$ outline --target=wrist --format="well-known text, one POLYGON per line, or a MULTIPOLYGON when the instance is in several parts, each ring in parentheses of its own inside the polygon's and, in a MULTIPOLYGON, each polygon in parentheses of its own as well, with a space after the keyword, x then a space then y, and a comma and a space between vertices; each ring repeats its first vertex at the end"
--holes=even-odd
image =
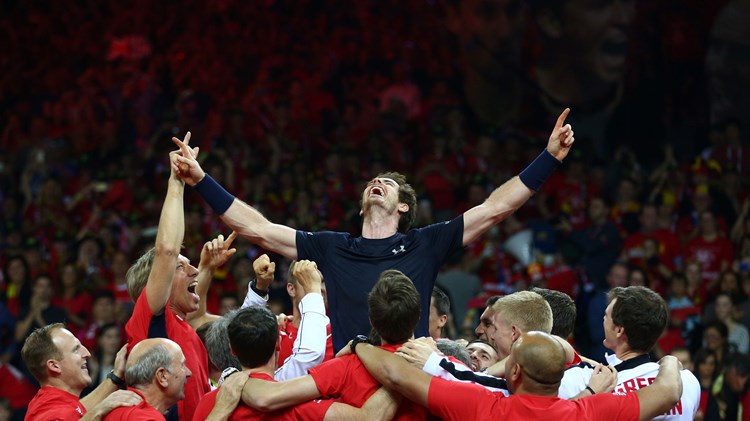
POLYGON ((595 395, 596 393, 591 387, 587 385, 585 389, 585 390, 589 391, 591 395, 595 395))
POLYGON ((126 384, 125 380, 120 376, 116 374, 114 370, 112 370, 107 374, 107 378, 114 384, 119 388, 123 388, 127 385, 126 384))
POLYGON ((350 347, 351 353, 356 355, 356 346, 361 343, 369 343, 369 339, 366 336, 362 335, 357 335, 351 342, 350 347))
POLYGON ((258 288, 256 280, 252 280, 249 285, 249 286, 252 290, 254 292, 261 297, 263 297, 267 296, 269 292, 268 288, 264 289, 258 288))
POLYGON ((232 204, 234 201, 235 197, 228 192, 217 182, 206 173, 203 178, 197 183, 194 186, 195 191, 199 193, 209 206, 219 215, 223 215, 232 204))

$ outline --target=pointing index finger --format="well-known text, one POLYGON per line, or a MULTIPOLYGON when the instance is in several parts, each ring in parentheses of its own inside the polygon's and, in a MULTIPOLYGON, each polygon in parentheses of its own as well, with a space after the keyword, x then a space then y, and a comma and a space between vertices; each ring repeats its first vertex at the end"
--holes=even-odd
POLYGON ((232 242, 236 239, 237 235, 237 233, 236 231, 232 231, 232 232, 229 236, 225 241, 225 245, 227 248, 231 247, 232 242))
POLYGON ((570 109, 569 108, 565 108, 558 118, 555 126, 555 130, 556 130, 562 127, 570 111, 570 109))

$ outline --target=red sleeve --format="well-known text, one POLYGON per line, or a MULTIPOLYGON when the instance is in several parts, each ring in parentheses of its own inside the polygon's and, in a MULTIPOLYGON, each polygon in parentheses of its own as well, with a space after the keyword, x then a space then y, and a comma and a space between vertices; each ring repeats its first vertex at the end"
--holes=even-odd
POLYGON ((323 363, 309 370, 309 373, 315 382, 319 392, 323 398, 335 398, 339 396, 344 387, 348 386, 349 361, 357 357, 352 355, 348 355, 343 357, 333 359, 323 363))
POLYGON ((153 315, 152 314, 149 307, 147 297, 146 297, 145 288, 137 300, 132 314, 125 326, 128 339, 128 355, 134 345, 148 337, 149 324, 153 315))
POLYGON ((428 408, 431 413, 445 420, 457 420, 461 419, 470 420, 482 419, 482 409, 487 410, 491 410, 491 405, 483 403, 501 399, 502 394, 495 394, 480 386, 470 383, 451 381, 436 377, 432 377, 428 393, 428 408))
POLYGON ((574 402, 579 404, 584 408, 586 419, 606 419, 629 420, 638 421, 640 414, 640 403, 637 395, 634 391, 624 394, 598 394, 580 399, 574 402))
POLYGON ((217 393, 218 393, 218 389, 217 389, 204 395, 201 399, 195 410, 193 417, 193 421, 202 421, 206 419, 214 407, 217 393))

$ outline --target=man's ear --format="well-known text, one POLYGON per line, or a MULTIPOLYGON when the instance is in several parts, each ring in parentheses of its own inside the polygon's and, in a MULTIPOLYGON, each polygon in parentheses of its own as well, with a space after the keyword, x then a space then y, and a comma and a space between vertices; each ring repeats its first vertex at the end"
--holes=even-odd
POLYGON ((162 367, 161 367, 157 369, 155 374, 155 378, 158 384, 163 388, 164 388, 168 387, 169 381, 168 375, 169 373, 166 368, 162 367))
POLYGON ((448 316, 446 315, 441 315, 443 316, 439 316, 439 322, 438 326, 441 328, 445 326, 446 325, 448 320, 448 316))
POLYGON ((519 328, 515 325, 511 325, 511 333, 513 342, 514 342, 521 336, 521 332, 519 328))
POLYGON ((296 294, 296 291, 294 285, 290 282, 289 281, 286 285, 287 292, 290 297, 291 298, 295 298, 296 294))
POLYGON ((552 39, 557 39, 561 37, 562 33, 562 23, 558 16, 550 9, 544 9, 536 16, 536 21, 542 32, 546 36, 552 39))
POLYGON ((57 376, 61 374, 61 367, 58 361, 53 359, 48 359, 46 362, 46 367, 48 371, 49 372, 53 374, 53 376, 57 376))
POLYGON ((514 363, 512 367, 510 373, 505 373, 507 378, 511 380, 513 383, 517 383, 519 379, 522 374, 522 371, 520 366, 518 363, 514 363))
POLYGON ((399 203, 398 206, 398 212, 401 213, 405 213, 409 211, 409 205, 405 203, 399 203))

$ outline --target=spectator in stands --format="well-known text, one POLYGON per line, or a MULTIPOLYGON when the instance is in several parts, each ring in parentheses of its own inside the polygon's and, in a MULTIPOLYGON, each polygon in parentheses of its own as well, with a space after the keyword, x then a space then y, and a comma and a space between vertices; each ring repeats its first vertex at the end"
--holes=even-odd
POLYGON ((451 303, 448 297, 444 291, 438 287, 434 287, 432 292, 430 304, 429 325, 429 333, 432 338, 436 340, 440 339, 443 335, 444 329, 449 322, 453 322, 450 319, 450 311, 451 303))

